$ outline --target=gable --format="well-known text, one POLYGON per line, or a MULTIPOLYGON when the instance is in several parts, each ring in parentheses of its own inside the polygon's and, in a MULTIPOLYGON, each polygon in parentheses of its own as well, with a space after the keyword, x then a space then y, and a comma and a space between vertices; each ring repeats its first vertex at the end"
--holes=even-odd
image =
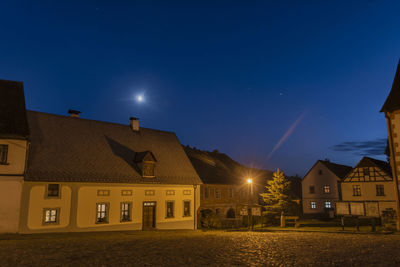
POLYGON ((371 166, 369 167, 357 167, 352 170, 346 177, 344 181, 345 182, 366 182, 385 181, 392 181, 393 179, 387 172, 377 167, 371 166))

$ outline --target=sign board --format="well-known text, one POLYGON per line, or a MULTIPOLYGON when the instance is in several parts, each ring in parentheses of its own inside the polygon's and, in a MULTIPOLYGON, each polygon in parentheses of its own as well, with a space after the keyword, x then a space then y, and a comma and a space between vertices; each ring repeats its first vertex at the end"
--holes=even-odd
POLYGON ((379 208, 378 202, 366 202, 365 204, 366 216, 371 217, 380 217, 379 208))
POLYGON ((364 204, 365 203, 359 202, 350 202, 350 205, 351 215, 361 216, 365 215, 364 204))
POLYGON ((252 215, 255 216, 261 216, 261 208, 259 207, 252 207, 252 215))
POLYGON ((347 202, 337 202, 336 205, 336 211, 337 215, 350 215, 349 203, 347 202))

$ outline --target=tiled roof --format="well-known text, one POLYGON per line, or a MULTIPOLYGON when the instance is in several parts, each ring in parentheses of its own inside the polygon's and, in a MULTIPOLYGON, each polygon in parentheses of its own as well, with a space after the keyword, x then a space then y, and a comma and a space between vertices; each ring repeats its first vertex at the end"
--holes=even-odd
POLYGON ((346 175, 348 173, 352 170, 352 167, 350 166, 343 165, 330 162, 331 161, 324 160, 326 161, 321 160, 319 161, 323 164, 338 177, 341 179, 343 179, 346 175))
POLYGON ((381 112, 391 112, 395 110, 400 110, 400 59, 398 65, 397 69, 392 86, 391 90, 381 110, 381 112))
POLYGON ((27 115, 31 133, 31 142, 28 161, 28 169, 25 179, 29 181, 93 182, 144 183, 179 184, 201 184, 201 181, 185 153, 175 133, 142 128, 137 133, 131 129, 129 125, 125 125, 49 114, 31 111, 27 111, 27 115), (146 151, 150 151, 157 160, 155 170, 156 178, 142 178, 140 169, 134 161, 136 155, 142 155, 146 151))
POLYGON ((203 151, 185 146, 184 149, 204 184, 237 184, 239 185, 245 183, 248 177, 252 177, 256 185, 257 184, 264 185, 267 179, 272 178, 272 172, 270 171, 246 167, 235 161, 225 154, 214 151, 214 152, 203 151))
POLYGON ((29 130, 26 115, 25 103, 23 86, 22 82, 11 81, 5 80, 0 80, 0 138, 26 138, 29 134, 29 130))
POLYGON ((360 161, 355 168, 370 167, 377 167, 382 170, 386 172, 388 175, 392 175, 391 168, 391 167, 387 162, 383 161, 368 157, 363 157, 360 161))

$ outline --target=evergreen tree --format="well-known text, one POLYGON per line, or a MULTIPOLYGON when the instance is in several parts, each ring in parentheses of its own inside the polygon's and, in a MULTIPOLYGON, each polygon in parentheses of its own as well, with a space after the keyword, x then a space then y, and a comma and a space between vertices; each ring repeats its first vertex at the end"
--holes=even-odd
POLYGON ((278 169, 273 175, 272 179, 267 182, 266 191, 265 193, 260 194, 263 199, 265 203, 266 214, 280 215, 282 211, 286 214, 291 213, 296 209, 296 204, 292 200, 290 196, 290 188, 291 184, 289 180, 286 179, 283 172, 278 169))

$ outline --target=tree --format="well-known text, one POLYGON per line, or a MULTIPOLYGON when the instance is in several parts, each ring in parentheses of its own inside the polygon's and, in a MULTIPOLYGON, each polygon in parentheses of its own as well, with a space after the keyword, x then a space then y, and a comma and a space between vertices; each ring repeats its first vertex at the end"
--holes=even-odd
POLYGON ((265 207, 267 215, 280 215, 282 211, 286 214, 289 214, 296 210, 296 203, 292 199, 290 195, 291 183, 284 175, 284 173, 278 169, 273 175, 272 179, 267 182, 266 192, 260 194, 264 201, 266 205, 265 207))

